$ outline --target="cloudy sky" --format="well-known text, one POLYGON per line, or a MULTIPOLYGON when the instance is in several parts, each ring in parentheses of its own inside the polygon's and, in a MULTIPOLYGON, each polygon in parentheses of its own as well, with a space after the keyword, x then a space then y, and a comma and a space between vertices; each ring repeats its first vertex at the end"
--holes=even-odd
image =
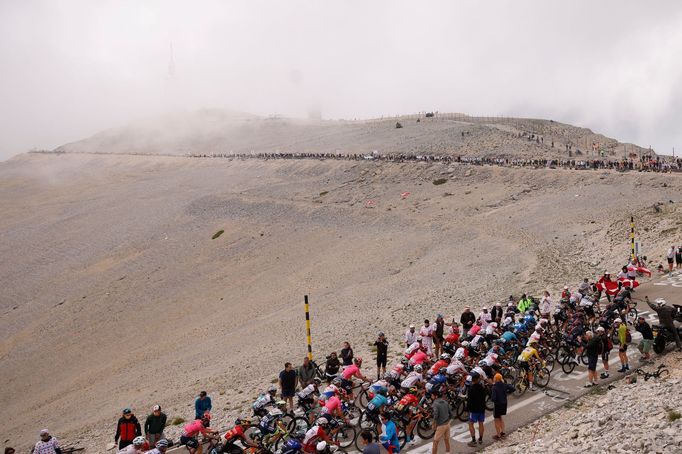
POLYGON ((312 110, 320 110, 325 118, 360 118, 428 110, 547 118, 572 123, 669 154, 674 146, 682 149, 682 7, 681 1, 417 1, 256 1, 208 1, 0 0, 0 160, 32 148, 51 148, 102 130, 168 111, 211 107, 265 114, 305 116, 312 110), (169 77, 170 44, 174 49, 175 77, 169 77))

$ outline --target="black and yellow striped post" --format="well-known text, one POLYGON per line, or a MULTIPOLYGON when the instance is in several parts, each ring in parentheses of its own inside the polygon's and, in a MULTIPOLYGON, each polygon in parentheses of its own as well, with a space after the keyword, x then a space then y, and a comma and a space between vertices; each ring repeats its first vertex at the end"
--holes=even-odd
POLYGON ((309 308, 308 295, 304 295, 305 310, 306 326, 307 343, 308 355, 308 359, 311 360, 313 359, 312 353, 311 330, 310 317, 309 312, 309 308))
POLYGON ((635 260, 636 256, 635 251, 635 243, 634 216, 631 216, 631 224, 630 222, 631 231, 630 235, 631 239, 631 256, 632 260, 635 260))

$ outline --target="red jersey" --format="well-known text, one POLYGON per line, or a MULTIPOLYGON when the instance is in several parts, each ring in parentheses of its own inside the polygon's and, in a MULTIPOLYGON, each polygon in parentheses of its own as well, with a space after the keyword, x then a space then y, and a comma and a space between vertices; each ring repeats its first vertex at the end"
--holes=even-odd
POLYGON ((231 441, 235 439, 236 438, 243 438, 244 436, 244 431, 242 427, 243 426, 237 425, 232 429, 225 433, 224 437, 227 441, 231 441))

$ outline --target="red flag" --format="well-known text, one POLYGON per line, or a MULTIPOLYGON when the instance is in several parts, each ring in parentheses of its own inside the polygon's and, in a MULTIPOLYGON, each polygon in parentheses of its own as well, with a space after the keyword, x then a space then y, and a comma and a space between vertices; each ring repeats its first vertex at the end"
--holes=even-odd
POLYGON ((639 282, 625 278, 619 278, 618 281, 622 282, 622 286, 625 287, 631 288, 635 288, 639 286, 639 282))
POLYGON ((652 274, 650 270, 644 267, 637 267, 636 270, 638 272, 645 274, 649 277, 651 277, 652 274))
POLYGON ((617 294, 619 290, 618 287, 618 282, 614 281, 602 281, 600 280, 597 284, 597 289, 603 292, 606 292, 607 294, 612 296, 617 294))

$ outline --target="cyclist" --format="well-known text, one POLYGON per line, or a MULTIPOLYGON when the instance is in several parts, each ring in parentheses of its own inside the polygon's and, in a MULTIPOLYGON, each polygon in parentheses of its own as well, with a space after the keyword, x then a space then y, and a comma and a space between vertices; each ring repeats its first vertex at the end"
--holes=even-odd
MULTIPOLYGON (((335 393, 327 399, 321 411, 320 415, 329 421, 330 421, 336 416, 343 419, 348 422, 343 413, 343 411, 340 398, 337 396, 337 392, 333 392, 335 393)), ((331 385, 336 389, 337 389, 335 385, 331 385)))
POLYGON ((249 420, 236 419, 234 427, 225 433, 223 437, 225 440, 225 444, 222 451, 223 453, 238 454, 242 453, 243 449, 235 444, 238 440, 244 447, 257 445, 248 439, 245 434, 245 429, 251 425, 249 420))
POLYGON ((439 359, 429 370, 427 374, 432 376, 438 373, 441 368, 446 368, 450 364, 451 358, 450 354, 446 353, 441 354, 439 359))
POLYGON ((271 409, 267 414, 262 417, 258 425, 261 432, 265 435, 270 435, 274 433, 277 429, 277 421, 283 416, 286 409, 286 401, 276 401, 276 407, 271 409))
POLYGON ((277 390, 277 386, 271 385, 267 390, 267 392, 260 394, 256 401, 252 404, 252 408, 255 416, 263 417, 268 411, 267 407, 271 406, 275 401, 277 390))
POLYGON ((169 441, 165 439, 161 439, 155 443, 155 448, 148 452, 147 454, 165 454, 169 446, 169 441))
POLYGON ((422 365, 416 365, 413 371, 408 374, 406 378, 402 381, 400 385, 403 390, 407 390, 415 386, 419 387, 423 386, 424 379, 422 374, 423 370, 422 365))
POLYGON ((141 454, 147 452, 149 449, 149 445, 145 437, 141 436, 136 436, 138 437, 134 438, 131 445, 129 445, 123 449, 118 451, 118 454, 141 454))
POLYGON ((306 411, 310 410, 314 404, 314 395, 319 393, 319 385, 321 384, 321 380, 318 378, 314 378, 312 382, 296 394, 297 398, 297 402, 298 406, 302 408, 306 411))
POLYGON ((207 411, 201 419, 198 419, 184 426, 180 440, 180 445, 185 445, 190 454, 195 454, 200 446, 197 438, 199 434, 208 435, 216 434, 217 430, 209 429, 210 421, 210 415, 207 411))
POLYGON ((405 429, 406 437, 406 442, 411 442, 414 438, 413 431, 420 417, 417 412, 419 401, 418 395, 419 389, 415 387, 409 389, 405 395, 396 403, 394 407, 395 411, 405 416, 405 419, 409 421, 405 429))
POLYGON ((538 361, 542 362, 544 368, 544 362, 535 348, 537 341, 529 341, 529 345, 520 353, 517 359, 518 363, 520 369, 526 372, 530 390, 533 391, 535 390, 533 383, 534 379, 530 362, 534 357, 538 361))
POLYGON ((338 445, 339 444, 331 440, 325 429, 328 425, 328 419, 321 417, 316 420, 316 422, 306 433, 303 440, 303 451, 307 453, 315 453, 317 443, 321 441, 325 441, 332 444, 338 445))
POLYGON ((353 364, 346 367, 342 372, 342 383, 341 385, 348 395, 351 400, 353 396, 352 390, 353 388, 353 378, 357 378, 363 381, 368 381, 370 380, 360 372, 360 368, 362 364, 362 357, 357 357, 353 360, 353 364))

